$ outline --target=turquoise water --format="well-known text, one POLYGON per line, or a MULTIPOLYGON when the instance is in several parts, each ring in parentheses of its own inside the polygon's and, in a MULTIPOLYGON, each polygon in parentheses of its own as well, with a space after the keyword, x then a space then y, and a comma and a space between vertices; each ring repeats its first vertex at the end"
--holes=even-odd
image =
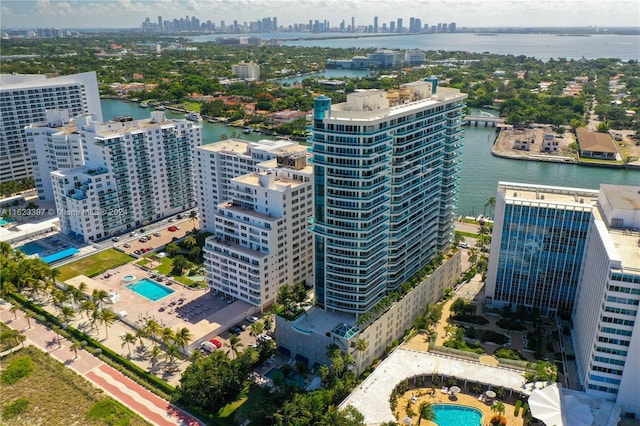
POLYGON ((14 219, 8 219, 0 218, 0 226, 7 225, 5 224, 11 223, 17 221, 14 219))
POLYGON ((31 255, 44 253, 45 249, 44 247, 34 242, 30 242, 19 248, 17 249, 29 256, 31 255))
MULTIPOLYGON (((294 371, 291 374, 288 380, 288 382, 293 384, 299 387, 304 387, 305 383, 305 377, 302 376, 294 371)), ((266 376, 273 380, 277 376, 283 376, 281 369, 273 369, 266 373, 266 376)))
POLYGON ((482 413, 478 410, 474 408, 464 406, 447 404, 434 404, 433 406, 436 416, 435 423, 440 426, 481 426, 482 413))
POLYGON ((127 286, 125 287, 136 293, 152 301, 157 301, 171 294, 175 291, 161 284, 149 279, 144 278, 132 284, 125 285, 127 286))

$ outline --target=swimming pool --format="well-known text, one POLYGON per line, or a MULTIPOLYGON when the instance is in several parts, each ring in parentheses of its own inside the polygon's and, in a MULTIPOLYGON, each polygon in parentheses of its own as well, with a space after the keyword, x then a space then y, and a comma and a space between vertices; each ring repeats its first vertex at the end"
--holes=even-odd
MULTIPOLYGON (((290 383, 295 385, 299 387, 304 387, 306 378, 293 370, 287 380, 290 383)), ((282 374, 281 368, 277 369, 274 368, 265 374, 268 377, 273 380, 276 376, 284 377, 283 372, 282 374)))
POLYGON ((2 226, 16 221, 16 219, 10 218, 8 219, 0 218, 0 226, 2 226))
POLYGON ((481 426, 482 414, 480 410, 470 407, 451 404, 434 404, 433 408, 436 415, 435 423, 440 426, 458 426, 462 425, 467 426, 481 426))
POLYGON ((30 242, 18 248, 18 250, 22 251, 24 253, 29 256, 32 255, 37 254, 39 255, 45 252, 45 248, 39 244, 34 242, 30 242))
POLYGON ((152 301, 157 301, 175 292, 175 290, 169 288, 155 281, 145 278, 131 284, 124 286, 134 292, 152 301))

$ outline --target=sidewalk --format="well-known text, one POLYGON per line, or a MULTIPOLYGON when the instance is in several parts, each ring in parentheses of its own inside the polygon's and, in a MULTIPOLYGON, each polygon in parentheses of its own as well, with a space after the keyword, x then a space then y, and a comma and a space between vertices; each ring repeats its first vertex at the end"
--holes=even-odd
POLYGON ((14 313, 10 312, 8 303, 0 301, 0 320, 12 328, 18 330, 27 337, 28 341, 48 353, 53 357, 82 376, 114 398, 133 410, 146 420, 155 425, 162 426, 200 426, 202 423, 167 401, 157 396, 92 355, 80 348, 76 359, 74 351, 70 350, 71 342, 64 338, 59 346, 56 333, 47 328, 33 319, 30 320, 31 328, 29 328, 24 312, 20 310, 16 311, 17 319, 14 319, 14 313))

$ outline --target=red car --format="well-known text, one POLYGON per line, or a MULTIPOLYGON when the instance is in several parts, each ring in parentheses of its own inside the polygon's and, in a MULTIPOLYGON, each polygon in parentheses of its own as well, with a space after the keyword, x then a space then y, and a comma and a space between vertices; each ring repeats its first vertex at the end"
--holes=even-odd
POLYGON ((168 231, 173 232, 177 231, 177 227, 175 226, 170 226, 168 229, 168 231))
POLYGON ((215 345, 218 349, 222 347, 222 343, 218 340, 216 339, 212 339, 208 341, 215 345))

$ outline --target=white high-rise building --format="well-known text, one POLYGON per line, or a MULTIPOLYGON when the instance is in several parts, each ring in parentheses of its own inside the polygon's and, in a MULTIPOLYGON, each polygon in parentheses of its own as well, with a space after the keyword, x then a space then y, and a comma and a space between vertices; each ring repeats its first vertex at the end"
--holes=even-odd
POLYGON ((275 303, 279 287, 300 282, 310 285, 313 266, 313 239, 307 228, 307 218, 312 215, 313 199, 312 167, 307 164, 307 153, 304 147, 296 146, 279 152, 277 157, 257 164, 257 171, 231 179, 228 185, 229 198, 218 205, 213 216, 215 223, 214 236, 208 238, 204 250, 207 284, 214 292, 261 307, 275 303))
POLYGON ((637 187, 602 184, 600 190, 597 206, 592 213, 579 280, 578 292, 573 314, 572 332, 577 368, 577 378, 587 393, 598 395, 606 399, 615 400, 621 407, 623 412, 631 412, 640 417, 640 329, 638 312, 640 308, 640 192, 637 187))
POLYGON ((102 122, 102 113, 96 75, 95 71, 78 74, 51 78, 41 75, 14 75, 4 74, 0 75, 0 183, 23 179, 33 176, 31 169, 29 149, 24 129, 28 125, 36 123, 46 123, 46 110, 66 110, 70 117, 88 113, 94 114, 102 122))
POLYGON ((167 120, 163 112, 156 111, 151 113, 151 119, 134 121, 129 117, 103 124, 87 119, 86 123, 76 123, 81 137, 85 165, 79 168, 59 170, 51 173, 55 201, 63 232, 79 235, 86 241, 100 240, 138 226, 144 225, 196 206, 195 183, 192 158, 194 149, 201 144, 201 127, 187 120, 167 120))
POLYGON ((244 80, 260 80, 260 69, 259 65, 253 62, 241 62, 238 64, 232 65, 232 74, 244 80))
POLYGON ((230 199, 229 187, 231 179, 255 171, 258 163, 274 158, 282 150, 298 146, 297 142, 282 140, 262 140, 257 143, 239 139, 228 139, 222 141, 201 146, 196 149, 194 160, 197 173, 197 199, 200 212, 199 217, 200 229, 211 232, 215 232, 214 214, 219 204, 230 199))
MULTIPOLYGON (((85 115, 70 121, 67 110, 51 110, 46 112, 47 116, 47 124, 39 125, 29 125, 25 129, 35 184, 40 201, 53 201, 54 197, 51 182, 50 173, 57 170, 84 166, 81 137, 77 131, 76 120, 87 120, 85 115)), ((88 116, 95 121, 96 116, 88 116)))

